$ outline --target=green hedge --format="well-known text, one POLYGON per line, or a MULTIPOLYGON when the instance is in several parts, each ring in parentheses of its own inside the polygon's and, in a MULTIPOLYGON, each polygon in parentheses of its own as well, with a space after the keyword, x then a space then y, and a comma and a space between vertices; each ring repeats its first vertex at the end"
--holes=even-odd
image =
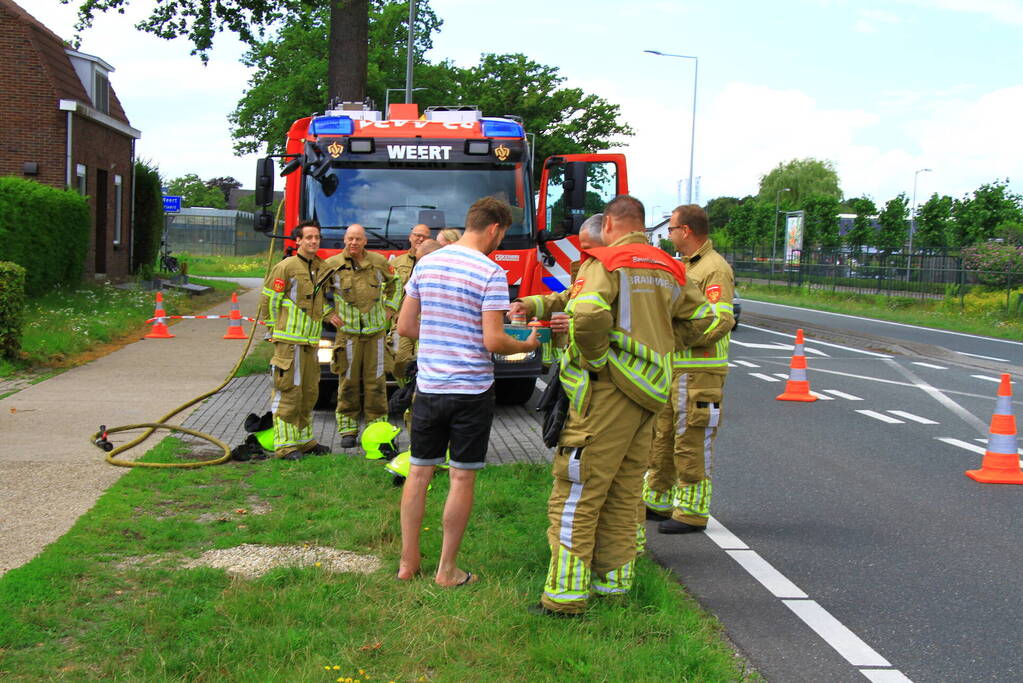
POLYGON ((87 200, 75 192, 57 189, 34 181, 13 177, 1 177, 0 182, 0 261, 11 261, 25 268, 25 293, 31 297, 49 291, 60 284, 76 284, 81 281, 90 237, 91 214, 87 200))
POLYGON ((19 352, 25 301, 25 269, 16 263, 0 261, 0 357, 11 359, 16 358, 19 352))
POLYGON ((159 250, 165 222, 161 187, 162 183, 158 168, 147 161, 137 161, 135 168, 135 212, 133 230, 133 265, 136 273, 141 272, 145 275, 155 266, 159 250))

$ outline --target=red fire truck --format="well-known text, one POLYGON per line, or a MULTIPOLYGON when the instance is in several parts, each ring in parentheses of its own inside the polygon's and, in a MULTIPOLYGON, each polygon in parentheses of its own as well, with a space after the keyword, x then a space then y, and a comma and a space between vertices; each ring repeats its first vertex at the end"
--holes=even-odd
MULTIPOLYGON (((287 143, 280 175, 285 177, 283 236, 301 220, 316 219, 322 227, 321 257, 329 257, 342 249, 345 227, 356 222, 366 227, 370 248, 390 257, 408 248, 408 231, 419 222, 435 229, 450 227, 461 229, 469 206, 480 197, 495 196, 510 202, 514 221, 492 259, 506 270, 512 298, 568 288, 570 263, 579 258, 577 233, 581 222, 615 195, 627 193, 627 172, 623 154, 593 154, 554 156, 544 160, 538 189, 534 191, 531 140, 517 116, 487 117, 473 107, 432 107, 421 115, 416 104, 391 104, 388 119, 362 105, 344 104, 341 109, 297 120, 288 131, 287 143)), ((541 353, 494 356, 498 400, 504 403, 523 403, 531 396, 536 378, 542 371, 541 353)), ((273 217, 269 213, 277 167, 272 156, 258 160, 256 202, 264 210, 257 218, 257 230, 273 232, 273 217)), ((333 330, 326 330, 321 361, 327 364, 333 330)))

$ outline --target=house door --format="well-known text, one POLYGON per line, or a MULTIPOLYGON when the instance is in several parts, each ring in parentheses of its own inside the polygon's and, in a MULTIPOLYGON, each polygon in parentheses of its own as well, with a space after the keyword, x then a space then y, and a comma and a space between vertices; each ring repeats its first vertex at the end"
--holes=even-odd
POLYGON ((97 170, 97 176, 95 194, 95 265, 94 272, 98 274, 105 274, 107 270, 107 247, 108 243, 107 234, 108 184, 108 172, 104 170, 97 170))

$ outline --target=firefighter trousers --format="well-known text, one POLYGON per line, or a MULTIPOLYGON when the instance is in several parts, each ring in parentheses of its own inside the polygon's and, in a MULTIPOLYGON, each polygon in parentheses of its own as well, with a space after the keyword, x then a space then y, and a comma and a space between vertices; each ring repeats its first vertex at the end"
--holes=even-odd
POLYGON ((416 359, 417 340, 399 336, 396 331, 392 331, 387 334, 385 370, 391 373, 398 386, 402 387, 408 382, 407 373, 410 363, 416 359))
POLYGON ((654 414, 638 405, 615 387, 611 381, 603 378, 592 382, 587 411, 583 414, 570 411, 556 451, 553 466, 554 483, 548 506, 549 525, 548 539, 552 555, 541 603, 549 609, 565 612, 583 612, 591 592, 604 595, 624 593, 632 587, 636 548, 637 512, 640 506, 643 474, 648 465, 654 414))
POLYGON ((336 413, 339 434, 356 434, 360 414, 364 413, 367 423, 387 418, 387 403, 385 369, 385 333, 381 332, 374 335, 345 335, 335 350, 335 367, 346 369, 339 376, 338 399, 336 413), (336 358, 339 353, 344 353, 344 363, 336 358))
POLYGON ((647 508, 694 526, 707 526, 712 490, 713 448, 721 418, 725 375, 698 371, 677 372, 673 382, 671 398, 656 418, 650 466, 643 487, 643 500, 647 508))
POLYGON ((297 450, 305 451, 317 445, 312 428, 312 412, 318 397, 319 377, 320 373, 316 346, 275 342, 271 366, 272 384, 271 407, 273 415, 273 434, 275 455, 281 457, 297 450))

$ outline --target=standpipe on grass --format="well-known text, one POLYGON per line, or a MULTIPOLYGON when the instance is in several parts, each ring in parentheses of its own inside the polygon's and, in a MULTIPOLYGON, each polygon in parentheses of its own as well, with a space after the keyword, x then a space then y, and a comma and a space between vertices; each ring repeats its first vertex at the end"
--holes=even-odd
MULTIPOLYGON (((188 469, 224 463, 231 458, 231 450, 229 446, 211 435, 166 422, 172 417, 201 401, 219 392, 231 381, 247 355, 259 325, 253 325, 244 349, 234 366, 220 385, 208 392, 202 394, 175 408, 155 422, 140 423, 104 428, 90 436, 90 442, 97 447, 103 448, 102 444, 109 434, 140 429, 147 429, 139 437, 108 452, 105 459, 109 464, 122 467, 173 468, 188 469), (210 442, 223 450, 223 455, 218 458, 195 462, 175 463, 152 463, 117 459, 117 455, 142 443, 159 429, 188 434, 210 442)), ((274 243, 272 238, 267 255, 266 272, 270 271, 274 250, 274 243)), ((274 225, 278 225, 283 201, 277 210, 274 225)))

